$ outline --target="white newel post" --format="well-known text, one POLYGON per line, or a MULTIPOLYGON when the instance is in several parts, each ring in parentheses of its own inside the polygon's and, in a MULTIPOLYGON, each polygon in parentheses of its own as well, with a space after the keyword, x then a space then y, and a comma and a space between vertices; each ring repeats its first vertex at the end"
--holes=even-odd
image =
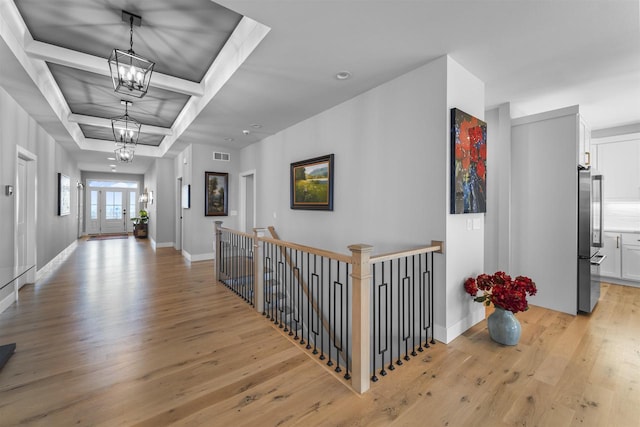
POLYGON ((370 305, 371 279, 369 260, 373 247, 365 244, 356 244, 348 247, 352 254, 353 263, 352 276, 353 295, 352 308, 353 339, 352 356, 352 387, 359 393, 365 393, 370 388, 370 363, 371 359, 370 348, 370 315, 371 309, 370 305))
POLYGON ((262 248, 259 238, 265 236, 267 229, 265 228, 254 228, 254 232, 255 236, 254 241, 253 255, 254 271, 254 296, 255 300, 254 302, 256 311, 261 314, 264 312, 264 281, 265 273, 264 269, 262 248))

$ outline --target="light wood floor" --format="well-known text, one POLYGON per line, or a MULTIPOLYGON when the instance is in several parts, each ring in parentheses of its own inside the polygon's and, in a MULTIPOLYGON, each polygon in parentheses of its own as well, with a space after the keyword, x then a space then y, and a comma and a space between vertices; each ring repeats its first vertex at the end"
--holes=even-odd
POLYGON ((165 426, 275 426, 294 425, 317 426, 640 426, 640 289, 605 285, 600 303, 592 316, 572 316, 534 307, 518 316, 524 327, 520 345, 505 348, 490 341, 484 321, 448 345, 438 344, 381 380, 365 396, 357 396, 227 289, 212 283, 213 262, 186 263, 174 249, 150 250, 147 240, 123 240, 81 241, 69 259, 40 283, 22 288, 19 302, 0 315, 0 343, 17 342, 17 352, 0 373, 0 425, 67 426, 165 426))

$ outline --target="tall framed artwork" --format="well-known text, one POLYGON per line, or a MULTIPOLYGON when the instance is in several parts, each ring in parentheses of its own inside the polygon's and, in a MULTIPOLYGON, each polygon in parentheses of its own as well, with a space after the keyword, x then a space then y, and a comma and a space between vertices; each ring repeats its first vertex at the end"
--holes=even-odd
POLYGON ((205 216, 228 216, 228 173, 212 172, 205 172, 205 216))
POLYGON ((57 212, 59 216, 65 216, 70 214, 71 200, 70 177, 61 173, 58 173, 58 212, 57 212))
POLYGON ((486 212, 486 189, 487 127, 485 122, 454 107, 451 111, 451 165, 450 188, 450 213, 454 214, 486 212))
POLYGON ((333 211, 333 192, 334 170, 334 154, 328 155, 291 163, 290 168, 290 203, 291 209, 317 210, 333 211))

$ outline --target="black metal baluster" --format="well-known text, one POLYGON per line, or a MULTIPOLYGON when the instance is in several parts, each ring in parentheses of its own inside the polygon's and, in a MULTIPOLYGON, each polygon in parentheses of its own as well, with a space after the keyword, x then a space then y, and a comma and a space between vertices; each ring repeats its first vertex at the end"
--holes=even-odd
MULTIPOLYGON (((307 312, 306 310, 307 315, 305 316, 305 310, 302 311, 302 329, 300 341, 301 345, 305 344, 304 333, 305 324, 309 325, 308 324, 308 320, 305 322, 305 317, 308 319, 309 307, 310 291, 311 291, 310 286, 311 281, 310 280, 310 255, 307 251, 306 270, 305 268, 306 273, 306 277, 307 291, 306 295, 307 305, 307 312)), ((304 253, 303 255, 303 263, 304 261, 304 253)), ((303 309, 304 307, 304 299, 303 301, 303 309)), ((308 326, 307 328, 307 334, 308 332, 308 326)))
MULTIPOLYGON (((375 309, 376 305, 376 296, 377 292, 374 290, 377 289, 376 269, 374 264, 373 279, 374 286, 373 295, 373 302, 372 307, 374 307, 373 314, 373 319, 372 350, 371 354, 372 368, 372 373, 371 382, 377 382, 378 378, 376 375, 377 370, 376 369, 377 352, 376 349, 376 331, 377 317, 377 313, 375 309)), ((363 295, 362 298, 369 298, 363 295)))
MULTIPOLYGON (((400 270, 400 261, 401 260, 397 259, 397 279, 396 286, 398 290, 398 332, 397 330, 398 338, 398 342, 397 357, 396 364, 400 366, 404 364, 401 358, 401 339, 404 331, 403 327, 404 321, 404 295, 402 291, 402 283, 400 279, 401 275, 400 270)), ((393 266, 393 259, 391 263, 393 266)))
POLYGON ((386 296, 388 292, 389 287, 388 283, 384 282, 384 261, 382 264, 382 271, 383 281, 381 285, 377 287, 378 297, 378 305, 374 309, 379 313, 378 334, 378 345, 381 362, 380 376, 384 376, 388 375, 385 369, 385 354, 389 349, 389 332, 387 328, 388 322, 388 313, 385 308, 385 316, 384 320, 382 319, 383 307, 383 296, 385 305, 388 305, 386 296), (384 343, 384 348, 382 339, 383 331, 383 327, 385 336, 384 343))
POLYGON ((350 303, 349 298, 349 289, 351 289, 351 285, 349 281, 349 263, 345 263, 345 273, 344 280, 346 284, 344 291, 345 297, 344 314, 346 322, 345 335, 346 339, 345 352, 345 362, 346 372, 344 378, 348 380, 351 379, 350 370, 351 366, 350 364, 349 349, 352 342, 349 338, 352 335, 348 332, 350 331, 349 312, 350 303))
POLYGON ((404 322, 403 323, 403 340, 405 344, 405 354, 404 358, 406 361, 410 360, 409 353, 409 347, 408 349, 410 334, 410 327, 409 322, 410 322, 412 310, 411 309, 411 295, 409 286, 408 267, 408 257, 404 257, 405 264, 404 267, 405 275, 402 280, 403 288, 403 297, 407 296, 404 302, 405 312, 403 318, 404 322))
MULTIPOLYGON (((414 254, 411 258, 411 274, 410 278, 411 282, 412 300, 411 306, 412 308, 411 324, 412 332, 412 349, 411 356, 417 356, 416 347, 416 326, 418 319, 416 319, 416 309, 415 305, 416 301, 416 284, 415 277, 416 273, 415 256, 414 254)), ((419 309, 418 312, 419 315, 419 309)))
POLYGON ((301 290, 302 284, 300 279, 301 277, 301 272, 299 266, 299 252, 296 248, 295 253, 295 262, 294 275, 296 278, 297 285, 295 289, 296 289, 296 295, 295 293, 297 299, 296 304, 294 304, 293 318, 295 323, 295 329, 294 340, 299 340, 298 332, 300 321, 301 306, 302 302, 301 296, 302 292, 301 290))
POLYGON ((419 335, 418 340, 419 346, 418 351, 423 352, 424 350, 422 346, 422 332, 424 328, 426 322, 424 322, 425 318, 425 308, 426 306, 424 298, 425 293, 424 284, 424 272, 422 266, 422 253, 418 257, 419 283, 419 311, 420 315, 419 320, 419 335))
POLYGON ((429 278, 429 282, 430 296, 429 300, 430 308, 430 322, 431 334, 432 338, 431 340, 431 344, 435 344, 434 333, 434 312, 433 314, 434 301, 433 276, 434 276, 433 272, 435 268, 434 266, 433 253, 431 251, 431 268, 429 278))

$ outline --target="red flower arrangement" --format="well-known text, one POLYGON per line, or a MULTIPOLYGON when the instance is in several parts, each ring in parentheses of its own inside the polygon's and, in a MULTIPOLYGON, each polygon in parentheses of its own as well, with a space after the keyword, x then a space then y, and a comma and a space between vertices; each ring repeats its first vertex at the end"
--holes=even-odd
POLYGON ((536 294, 537 290, 535 283, 529 278, 524 276, 518 276, 514 279, 502 271, 498 271, 492 275, 482 274, 475 279, 471 278, 466 279, 464 283, 465 291, 469 294, 474 297, 474 301, 483 303, 488 306, 491 302, 497 307, 510 311, 515 313, 528 310, 527 295, 532 296, 536 294), (476 296, 480 289, 484 293, 480 296, 476 296))

